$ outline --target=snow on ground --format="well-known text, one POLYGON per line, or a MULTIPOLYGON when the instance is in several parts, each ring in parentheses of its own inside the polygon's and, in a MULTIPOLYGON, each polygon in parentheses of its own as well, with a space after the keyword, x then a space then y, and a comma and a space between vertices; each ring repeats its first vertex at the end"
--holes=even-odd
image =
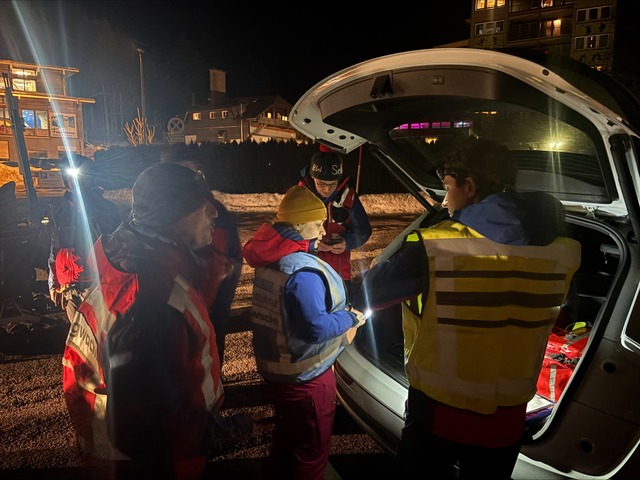
MULTIPOLYGON (((366 211, 372 215, 406 213, 412 213, 425 210, 410 194, 368 194, 360 197, 366 211)), ((275 212, 283 194, 273 193, 245 194, 229 194, 222 192, 214 191, 214 195, 227 206, 229 210, 239 212, 252 212, 271 211, 275 212)), ((22 177, 16 167, 10 167, 0 163, 0 186, 10 181, 15 181, 17 190, 24 190, 22 177)), ((106 192, 104 197, 112 201, 124 211, 128 211, 131 200, 131 189, 121 189, 106 192)))
MULTIPOLYGON (((411 213, 422 211, 423 207, 409 194, 368 194, 360 197, 367 214, 374 215, 378 214, 411 213)), ((272 193, 244 194, 229 194, 222 192, 214 191, 215 197, 223 203, 229 210, 238 212, 267 211, 275 212, 284 194, 272 193)), ((131 193, 130 188, 105 192, 105 197, 120 206, 130 205, 131 193)))

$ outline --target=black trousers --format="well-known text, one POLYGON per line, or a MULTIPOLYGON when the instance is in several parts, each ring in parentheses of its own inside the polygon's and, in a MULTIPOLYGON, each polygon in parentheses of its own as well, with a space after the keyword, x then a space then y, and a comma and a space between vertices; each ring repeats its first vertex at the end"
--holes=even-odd
POLYGON ((428 426, 427 417, 428 402, 433 402, 422 392, 410 387, 405 425, 402 431, 400 446, 396 456, 399 468, 408 478, 419 479, 480 479, 489 478, 493 480, 510 479, 520 450, 521 440, 512 445, 501 448, 488 448, 480 446, 459 444, 432 434, 428 426))

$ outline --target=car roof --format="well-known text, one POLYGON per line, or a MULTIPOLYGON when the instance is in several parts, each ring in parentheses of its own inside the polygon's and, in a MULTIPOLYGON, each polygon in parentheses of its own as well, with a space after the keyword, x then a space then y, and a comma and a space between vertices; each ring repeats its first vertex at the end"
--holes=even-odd
POLYGON ((615 136, 638 139, 640 108, 635 98, 610 77, 574 60, 534 50, 515 50, 503 51, 462 48, 436 48, 393 54, 363 62, 344 69, 326 78, 307 91, 294 105, 289 121, 301 133, 340 152, 348 153, 365 144, 377 145, 389 161, 398 161, 400 169, 423 188, 439 185, 432 172, 439 156, 435 144, 446 145, 444 133, 473 133, 504 143, 515 151, 522 180, 519 189, 550 191, 566 204, 598 206, 613 215, 626 215, 627 211, 618 177, 611 139, 615 136), (429 142, 432 134, 437 141, 429 142))

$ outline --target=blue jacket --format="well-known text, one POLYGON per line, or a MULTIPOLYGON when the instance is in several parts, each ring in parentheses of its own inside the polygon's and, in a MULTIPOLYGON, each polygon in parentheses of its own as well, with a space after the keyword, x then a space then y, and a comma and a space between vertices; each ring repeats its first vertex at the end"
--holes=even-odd
POLYGON ((292 383, 306 381, 316 377, 328 369, 343 348, 344 334, 357 323, 356 315, 346 310, 346 291, 344 283, 333 269, 325 262, 308 253, 309 243, 287 225, 264 223, 244 247, 243 252, 250 266, 257 267, 254 285, 253 313, 254 321, 254 346, 259 372, 268 380, 292 383), (261 258, 273 259, 276 252, 279 258, 267 267, 261 258), (310 357, 314 359, 313 363, 303 367, 292 365, 298 362, 309 362, 310 357))

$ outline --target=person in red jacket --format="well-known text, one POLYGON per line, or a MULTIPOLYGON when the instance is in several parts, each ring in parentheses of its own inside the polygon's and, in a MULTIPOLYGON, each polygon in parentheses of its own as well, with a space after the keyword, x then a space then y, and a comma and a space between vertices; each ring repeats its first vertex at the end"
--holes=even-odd
POLYGON ((209 309, 230 269, 226 256, 213 251, 204 256, 199 253, 213 241, 213 222, 217 214, 212 195, 201 173, 173 163, 160 163, 143 171, 133 186, 131 214, 112 235, 100 237, 94 247, 98 283, 85 298, 73 319, 63 355, 63 388, 65 399, 80 448, 91 457, 130 461, 127 468, 140 468, 154 478, 197 479, 202 477, 206 461, 251 433, 253 422, 247 414, 224 415, 220 410, 224 397, 215 332, 209 317, 209 309))
POLYGON ((356 191, 348 186, 349 177, 343 178, 343 161, 339 154, 327 147, 321 145, 320 150, 312 155, 309 171, 299 183, 309 189, 324 202, 327 210, 327 218, 324 223, 326 234, 322 241, 318 243, 317 250, 318 256, 329 264, 338 272, 350 291, 352 291, 351 282, 352 278, 351 259, 351 250, 359 247, 368 241, 372 233, 372 229, 366 212, 356 191))

